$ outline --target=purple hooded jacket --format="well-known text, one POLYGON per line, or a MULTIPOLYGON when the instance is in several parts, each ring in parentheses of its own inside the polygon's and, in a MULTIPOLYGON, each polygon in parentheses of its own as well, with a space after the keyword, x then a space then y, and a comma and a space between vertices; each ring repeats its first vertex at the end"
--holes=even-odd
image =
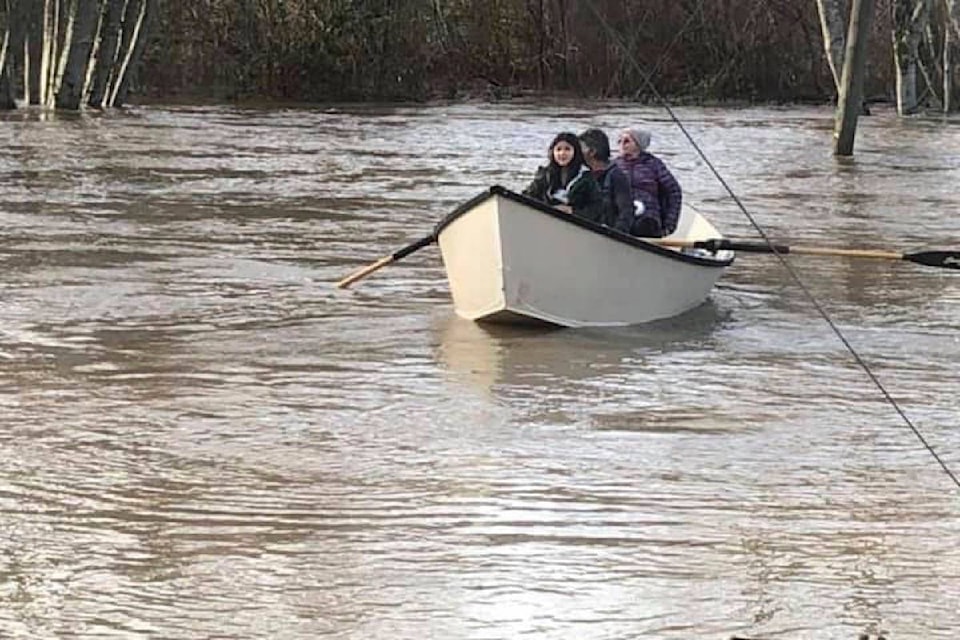
POLYGON ((668 235, 676 229, 680 216, 682 200, 682 191, 678 182, 660 159, 647 152, 642 152, 633 159, 621 156, 614 161, 627 176, 629 180, 633 199, 642 201, 644 206, 643 218, 651 217, 659 221, 662 235, 668 235))

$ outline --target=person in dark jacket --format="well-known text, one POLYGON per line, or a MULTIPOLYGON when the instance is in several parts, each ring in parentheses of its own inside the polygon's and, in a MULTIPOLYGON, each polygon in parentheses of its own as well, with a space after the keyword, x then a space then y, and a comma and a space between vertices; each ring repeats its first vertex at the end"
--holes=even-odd
POLYGON ((619 137, 620 156, 614 162, 626 173, 630 183, 632 196, 636 206, 634 223, 631 231, 633 235, 647 237, 662 237, 675 231, 679 220, 682 202, 682 191, 679 184, 662 160, 647 151, 651 140, 651 133, 638 127, 623 129, 619 137))
POLYGON ((553 139, 548 150, 548 164, 539 168, 532 182, 523 190, 523 194, 552 206, 567 213, 572 213, 595 222, 599 223, 601 198, 599 188, 584 160, 579 140, 575 134, 563 131, 553 139))
POLYGON ((600 128, 589 128, 579 135, 585 160, 600 188, 601 196, 601 223, 610 227, 629 234, 634 218, 634 205, 628 178, 619 167, 610 162, 610 144, 608 136, 600 128))

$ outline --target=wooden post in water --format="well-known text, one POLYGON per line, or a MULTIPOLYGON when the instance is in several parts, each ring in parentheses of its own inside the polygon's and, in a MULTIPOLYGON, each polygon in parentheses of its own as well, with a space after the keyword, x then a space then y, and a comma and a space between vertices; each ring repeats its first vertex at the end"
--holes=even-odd
POLYGON ((853 151, 857 120, 863 106, 863 80, 866 58, 866 49, 868 32, 873 11, 873 0, 852 0, 848 30, 834 131, 834 155, 843 156, 853 156, 853 151))

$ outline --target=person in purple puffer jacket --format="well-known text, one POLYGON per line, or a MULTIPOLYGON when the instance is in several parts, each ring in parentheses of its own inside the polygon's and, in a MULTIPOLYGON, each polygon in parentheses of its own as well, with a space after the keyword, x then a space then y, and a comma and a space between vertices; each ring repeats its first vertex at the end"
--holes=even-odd
POLYGON ((682 191, 679 184, 662 160, 647 151, 651 140, 651 133, 638 127, 623 129, 618 140, 621 155, 614 161, 629 178, 632 196, 636 206, 634 222, 631 228, 631 235, 643 237, 662 237, 670 234, 676 229, 680 216, 682 200, 682 191))

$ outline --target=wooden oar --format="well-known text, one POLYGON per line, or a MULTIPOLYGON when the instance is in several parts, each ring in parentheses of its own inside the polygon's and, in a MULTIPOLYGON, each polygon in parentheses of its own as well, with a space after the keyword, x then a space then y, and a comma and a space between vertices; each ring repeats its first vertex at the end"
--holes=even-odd
POLYGON ((426 246, 436 242, 436 234, 432 233, 402 248, 397 251, 355 271, 338 282, 336 286, 339 288, 344 288, 387 265, 397 261, 426 246))
POLYGON ((927 251, 911 253, 902 253, 880 250, 840 249, 794 246, 781 245, 777 244, 771 245, 759 242, 743 242, 717 238, 699 241, 676 240, 666 239, 652 239, 651 242, 662 246, 699 248, 713 252, 728 250, 751 253, 769 253, 832 256, 894 260, 903 260, 927 266, 960 270, 960 251, 927 251))

